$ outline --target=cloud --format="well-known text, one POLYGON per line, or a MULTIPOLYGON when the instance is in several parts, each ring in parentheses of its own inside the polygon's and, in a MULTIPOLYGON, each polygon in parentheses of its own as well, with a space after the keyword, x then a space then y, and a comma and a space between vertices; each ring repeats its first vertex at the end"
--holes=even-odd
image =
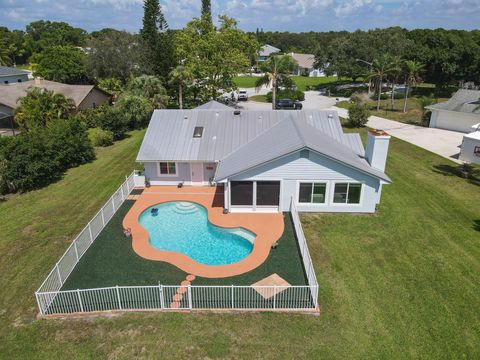
POLYGON ((344 2, 336 6, 334 10, 336 15, 340 17, 349 15, 360 10, 362 8, 372 3, 372 0, 350 0, 345 2, 344 2))

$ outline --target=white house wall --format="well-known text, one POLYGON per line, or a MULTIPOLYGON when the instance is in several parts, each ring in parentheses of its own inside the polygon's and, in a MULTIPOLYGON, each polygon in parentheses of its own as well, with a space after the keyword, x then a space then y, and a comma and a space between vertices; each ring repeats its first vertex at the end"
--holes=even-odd
POLYGON ((468 133, 472 131, 471 127, 476 124, 480 122, 480 115, 471 113, 457 112, 445 110, 434 110, 433 109, 429 126, 433 128, 438 128, 461 132, 468 133))
POLYGON ((250 181, 259 180, 281 180, 281 188, 280 211, 289 211, 290 200, 293 195, 299 211, 326 212, 374 212, 376 204, 379 202, 379 198, 381 186, 379 180, 371 176, 310 151, 309 158, 301 158, 299 152, 289 155, 230 178, 231 181, 240 180, 250 181), (310 204, 298 203, 298 185, 302 180, 323 182, 327 183, 327 202, 324 204, 310 204), (335 182, 355 182, 363 184, 360 204, 333 204, 332 201, 334 186, 335 182))
MULTIPOLYGON (((188 186, 192 179, 191 172, 191 168, 190 163, 186 162, 177 162, 177 173, 175 176, 165 175, 160 175, 159 173, 158 162, 148 162, 144 164, 145 171, 145 175, 150 181, 150 185, 176 185, 181 182, 185 183, 188 186)), ((216 167, 216 163, 207 162, 202 164, 203 168, 203 181, 204 185, 208 185, 210 180, 214 176, 216 167)))
POLYGON ((468 137, 464 137, 461 149, 460 158, 460 160, 469 162, 474 163, 480 164, 480 157, 475 154, 475 149, 476 147, 480 147, 480 139, 477 139, 468 137))

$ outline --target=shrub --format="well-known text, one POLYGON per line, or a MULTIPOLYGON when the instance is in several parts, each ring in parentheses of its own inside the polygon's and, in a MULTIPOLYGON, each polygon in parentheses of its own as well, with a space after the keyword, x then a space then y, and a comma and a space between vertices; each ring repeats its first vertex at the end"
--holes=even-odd
POLYGON ((89 108, 78 111, 75 117, 82 122, 89 128, 94 128, 99 126, 99 120, 109 109, 109 105, 101 105, 93 108, 89 108))
POLYGON ((116 107, 112 107, 99 118, 99 124, 101 129, 106 130, 112 132, 114 140, 118 140, 123 138, 128 130, 128 121, 121 111, 116 107))
POLYGON ((365 126, 367 122, 370 115, 370 111, 366 102, 364 102, 360 96, 353 96, 350 103, 348 111, 349 115, 349 122, 351 126, 356 127, 360 127, 365 126))
POLYGON ((113 144, 114 140, 113 139, 113 134, 111 131, 100 129, 102 128, 91 128, 93 129, 89 129, 89 138, 93 146, 98 147, 98 146, 103 147, 105 147, 113 144))
MULTIPOLYGON (((278 90, 276 94, 276 98, 278 99, 287 98, 294 100, 302 101, 305 99, 305 95, 303 91, 299 90, 278 90)), ((267 102, 272 102, 272 97, 273 95, 271 91, 267 93, 266 98, 267 102)))
POLYGON ((93 148, 88 138, 84 125, 75 118, 67 121, 57 120, 53 122, 47 128, 38 128, 11 138, 7 141, 2 141, 0 149, 0 192, 26 191, 42 187, 47 185, 61 177, 64 171, 70 167, 79 165, 93 160, 95 156, 93 148))
POLYGON ((142 96, 129 94, 124 94, 119 100, 116 104, 116 106, 123 115, 130 129, 134 129, 146 127, 148 125, 151 115, 153 111, 153 107, 148 99, 142 96))

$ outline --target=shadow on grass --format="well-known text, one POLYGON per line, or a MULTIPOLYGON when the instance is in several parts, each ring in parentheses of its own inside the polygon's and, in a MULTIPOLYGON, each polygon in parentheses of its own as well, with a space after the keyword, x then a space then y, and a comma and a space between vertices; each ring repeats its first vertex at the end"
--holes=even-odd
POLYGON ((475 185, 480 186, 480 169, 477 168, 470 165, 455 165, 457 166, 443 164, 441 165, 433 165, 433 171, 439 174, 446 176, 453 176, 458 177, 464 179, 470 183, 475 185))
POLYGON ((473 228, 477 231, 480 231, 480 220, 474 220, 473 224, 473 228))

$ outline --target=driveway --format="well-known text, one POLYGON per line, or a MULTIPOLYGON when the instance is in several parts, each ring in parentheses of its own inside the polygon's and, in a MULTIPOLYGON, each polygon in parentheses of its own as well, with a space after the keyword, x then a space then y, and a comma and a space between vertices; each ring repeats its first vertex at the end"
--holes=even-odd
MULTIPOLYGON (((458 163, 463 163, 458 159, 464 134, 459 132, 435 128, 430 128, 407 124, 379 117, 375 116, 371 116, 368 121, 367 126, 376 129, 380 129, 384 130, 393 136, 408 142, 432 152, 458 163)), ((341 117, 348 118, 348 110, 333 106, 331 109, 336 110, 341 117)))

